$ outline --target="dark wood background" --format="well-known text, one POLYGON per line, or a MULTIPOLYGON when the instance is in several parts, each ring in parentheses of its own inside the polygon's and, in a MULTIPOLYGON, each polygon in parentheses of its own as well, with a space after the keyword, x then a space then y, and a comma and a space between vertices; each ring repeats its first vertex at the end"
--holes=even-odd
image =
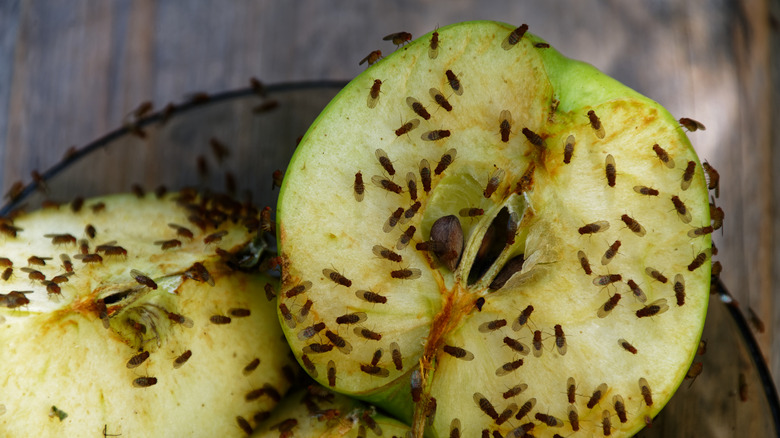
MULTIPOLYGON (((780 377, 780 337, 773 334, 780 325, 780 217, 776 213, 780 195, 774 169, 780 169, 780 4, 771 0, 667 0, 628 2, 615 0, 481 1, 476 0, 364 2, 342 0, 258 1, 146 1, 114 0, 26 1, 0 0, 0 186, 4 194, 16 180, 30 181, 31 170, 45 170, 59 161, 70 146, 80 146, 121 125, 124 117, 142 101, 151 100, 157 109, 197 91, 215 92, 246 86, 251 75, 270 83, 318 79, 349 79, 364 69, 357 62, 375 48, 390 52, 394 47, 381 39, 384 35, 403 30, 418 36, 437 27, 463 20, 488 19, 525 24, 568 56, 585 60, 665 106, 675 117, 689 116, 706 124, 707 130, 689 135, 700 156, 721 171, 721 194, 718 202, 727 213, 724 232, 714 235, 724 268, 722 277, 745 311, 750 307, 766 325, 765 333, 755 333, 773 374, 780 377)), ((112 169, 95 169, 94 178, 109 177, 112 169)))

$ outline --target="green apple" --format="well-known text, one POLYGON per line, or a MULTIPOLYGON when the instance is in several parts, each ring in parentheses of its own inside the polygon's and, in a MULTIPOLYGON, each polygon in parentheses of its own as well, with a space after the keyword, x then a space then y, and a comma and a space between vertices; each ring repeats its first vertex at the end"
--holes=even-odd
POLYGON ((632 435, 663 407, 683 379, 697 348, 707 308, 710 275, 711 227, 705 175, 696 154, 677 120, 659 105, 586 64, 566 58, 524 27, 481 21, 446 26, 398 49, 354 79, 329 105, 306 133, 288 168, 278 203, 277 232, 283 271, 278 307, 283 329, 301 365, 324 386, 371 401, 412 422, 415 436, 450 436, 456 423, 461 436, 616 436, 632 435))
POLYGON ((15 436, 246 436, 242 423, 254 423, 272 409, 291 385, 289 374, 297 369, 278 325, 274 306, 262 291, 272 279, 264 275, 233 270, 240 254, 251 255, 247 248, 256 237, 257 212, 220 196, 205 198, 184 191, 161 198, 115 195, 37 211, 3 223, 0 251, 3 274, 0 299, 0 436, 15 436))

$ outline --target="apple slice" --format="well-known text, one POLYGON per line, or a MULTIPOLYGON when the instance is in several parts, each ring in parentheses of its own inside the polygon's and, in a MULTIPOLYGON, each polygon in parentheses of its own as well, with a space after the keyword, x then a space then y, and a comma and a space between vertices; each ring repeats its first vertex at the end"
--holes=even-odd
POLYGON ((278 238, 284 269, 279 304, 282 327, 300 363, 322 384, 373 402, 412 421, 415 437, 428 425, 433 436, 447 436, 457 420, 461 436, 559 436, 631 435, 661 410, 683 379, 697 348, 706 312, 710 275, 711 226, 705 178, 698 158, 677 121, 659 105, 583 63, 566 58, 523 27, 483 21, 451 25, 408 44, 356 77, 329 105, 307 132, 287 170, 278 206, 278 238))
POLYGON ((0 436, 247 436, 241 425, 269 412, 290 387, 296 365, 292 359, 275 317, 275 309, 262 291, 272 279, 264 275, 233 271, 239 253, 253 255, 247 248, 256 236, 257 212, 220 196, 204 198, 185 191, 158 199, 153 196, 115 195, 34 212, 3 223, 0 253, 4 271, 0 299, 0 436))

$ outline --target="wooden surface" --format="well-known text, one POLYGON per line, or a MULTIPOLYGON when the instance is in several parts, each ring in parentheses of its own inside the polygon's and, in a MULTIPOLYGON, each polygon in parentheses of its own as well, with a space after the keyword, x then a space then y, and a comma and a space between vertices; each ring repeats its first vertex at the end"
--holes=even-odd
MULTIPOLYGON (((707 130, 689 135, 700 156, 721 171, 721 194, 717 202, 727 213, 724 232, 714 235, 724 269, 722 277, 745 311, 752 309, 766 324, 766 332, 755 334, 774 375, 780 375, 780 316, 780 224, 780 187, 774 169, 780 169, 780 5, 769 0, 660 0, 646 3, 596 0, 529 2, 426 1, 366 2, 324 0, 232 2, 215 1, 0 1, 0 185, 4 194, 17 179, 29 182, 31 170, 45 170, 59 161, 70 146, 80 146, 121 125, 125 117, 142 101, 151 100, 157 109, 197 91, 215 92, 246 86, 251 75, 270 83, 316 79, 349 79, 364 69, 357 62, 374 49, 392 52, 393 45, 381 39, 384 35, 403 30, 418 36, 438 26, 470 19, 492 19, 528 25, 566 55, 585 60, 667 107, 677 117, 692 117, 706 124, 707 130)), ((95 181, 111 177, 116 168, 87 170, 95 181)), ((154 166, 146 177, 154 179, 154 166)))

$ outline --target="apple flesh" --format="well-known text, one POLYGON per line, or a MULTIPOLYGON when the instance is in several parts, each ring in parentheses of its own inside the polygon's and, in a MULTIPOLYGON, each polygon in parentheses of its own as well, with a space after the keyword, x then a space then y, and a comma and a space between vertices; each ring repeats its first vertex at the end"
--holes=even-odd
POLYGON ((261 274, 232 270, 238 254, 257 237, 253 225, 258 213, 218 197, 202 198, 190 193, 177 193, 158 199, 150 195, 141 199, 131 194, 88 199, 76 213, 70 206, 36 211, 15 219, 0 243, 0 255, 11 275, 3 281, 0 299, 0 436, 95 436, 117 434, 124 436, 247 436, 242 424, 256 425, 278 402, 290 386, 297 369, 278 325, 274 307, 262 291, 277 281, 261 274))
POLYGON ((306 133, 286 172, 278 207, 278 242, 284 266, 278 313, 288 340, 301 365, 324 386, 371 401, 412 422, 414 435, 448 436, 456 423, 463 437, 497 432, 504 436, 632 435, 661 410, 684 377, 699 343, 709 293, 711 232, 706 180, 700 162, 678 122, 660 106, 586 64, 566 58, 525 28, 492 22, 468 22, 437 29, 435 55, 431 33, 401 48, 356 77, 329 105, 306 133))

